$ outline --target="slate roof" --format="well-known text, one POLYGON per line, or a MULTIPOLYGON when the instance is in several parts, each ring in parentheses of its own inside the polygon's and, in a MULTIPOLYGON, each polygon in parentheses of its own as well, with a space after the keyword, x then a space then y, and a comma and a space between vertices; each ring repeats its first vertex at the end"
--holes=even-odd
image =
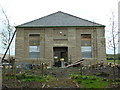
POLYGON ((15 27, 67 27, 65 26, 70 27, 75 27, 76 26, 81 27, 85 27, 85 26, 89 27, 94 26, 101 27, 105 27, 105 26, 94 22, 83 19, 69 14, 59 11, 58 12, 51 14, 47 16, 45 16, 41 18, 35 20, 22 24, 18 26, 15 27))

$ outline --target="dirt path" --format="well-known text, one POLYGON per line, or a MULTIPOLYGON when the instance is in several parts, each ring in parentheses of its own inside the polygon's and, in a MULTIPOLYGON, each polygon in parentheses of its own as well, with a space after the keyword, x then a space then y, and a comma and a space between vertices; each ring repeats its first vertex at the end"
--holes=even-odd
POLYGON ((70 78, 56 78, 51 81, 44 84, 43 87, 48 88, 79 88, 79 85, 70 78))
MULTIPOLYGON (((53 80, 44 84, 43 87, 48 88, 79 88, 79 85, 69 77, 69 75, 72 70, 71 69, 67 69, 57 68, 51 71, 51 75, 55 77, 53 80)), ((49 74, 50 74, 50 73, 49 72, 49 74)))

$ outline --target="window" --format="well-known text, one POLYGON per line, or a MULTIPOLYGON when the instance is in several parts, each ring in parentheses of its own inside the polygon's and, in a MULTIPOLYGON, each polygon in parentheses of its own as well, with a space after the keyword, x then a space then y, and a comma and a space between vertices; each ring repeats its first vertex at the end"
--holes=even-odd
POLYGON ((81 48, 82 54, 82 58, 91 58, 92 54, 91 56, 91 46, 82 46, 81 48))
POLYGON ((91 46, 91 35, 89 34, 82 34, 81 37, 81 46, 91 46))
POLYGON ((91 58, 92 57, 91 44, 91 34, 81 34, 81 48, 82 58, 91 58))
POLYGON ((40 58, 40 34, 30 34, 29 37, 29 58, 40 58))

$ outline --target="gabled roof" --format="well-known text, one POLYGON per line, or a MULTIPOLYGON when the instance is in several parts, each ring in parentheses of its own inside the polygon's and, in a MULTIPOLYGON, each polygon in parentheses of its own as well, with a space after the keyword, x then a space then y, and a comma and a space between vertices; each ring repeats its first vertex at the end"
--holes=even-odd
POLYGON ((41 18, 28 22, 18 26, 16 27, 67 27, 65 26, 70 27, 75 27, 73 26, 83 27, 87 26, 88 27, 95 26, 100 27, 104 27, 106 26, 97 23, 86 20, 72 15, 59 11, 58 12, 51 14, 47 16, 45 16, 41 18))

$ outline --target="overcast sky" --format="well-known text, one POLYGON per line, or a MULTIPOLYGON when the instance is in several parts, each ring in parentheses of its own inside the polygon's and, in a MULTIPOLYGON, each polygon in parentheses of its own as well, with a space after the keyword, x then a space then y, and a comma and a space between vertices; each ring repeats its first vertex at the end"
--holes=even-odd
MULTIPOLYGON (((17 25, 33 20, 50 14, 58 11, 62 11, 66 13, 67 13, 80 17, 84 19, 88 19, 88 20, 96 22, 101 24, 106 25, 106 33, 107 33, 106 38, 108 38, 108 32, 110 29, 110 22, 111 13, 113 12, 115 13, 116 21, 117 23, 117 19, 118 15, 117 16, 118 8, 118 1, 120 0, 0 0, 0 6, 3 8, 7 15, 12 25, 17 25)), ((0 9, 0 20, 4 19, 3 18, 3 15, 0 9)), ((112 51, 108 49, 107 48, 107 53, 112 53, 112 51)))

